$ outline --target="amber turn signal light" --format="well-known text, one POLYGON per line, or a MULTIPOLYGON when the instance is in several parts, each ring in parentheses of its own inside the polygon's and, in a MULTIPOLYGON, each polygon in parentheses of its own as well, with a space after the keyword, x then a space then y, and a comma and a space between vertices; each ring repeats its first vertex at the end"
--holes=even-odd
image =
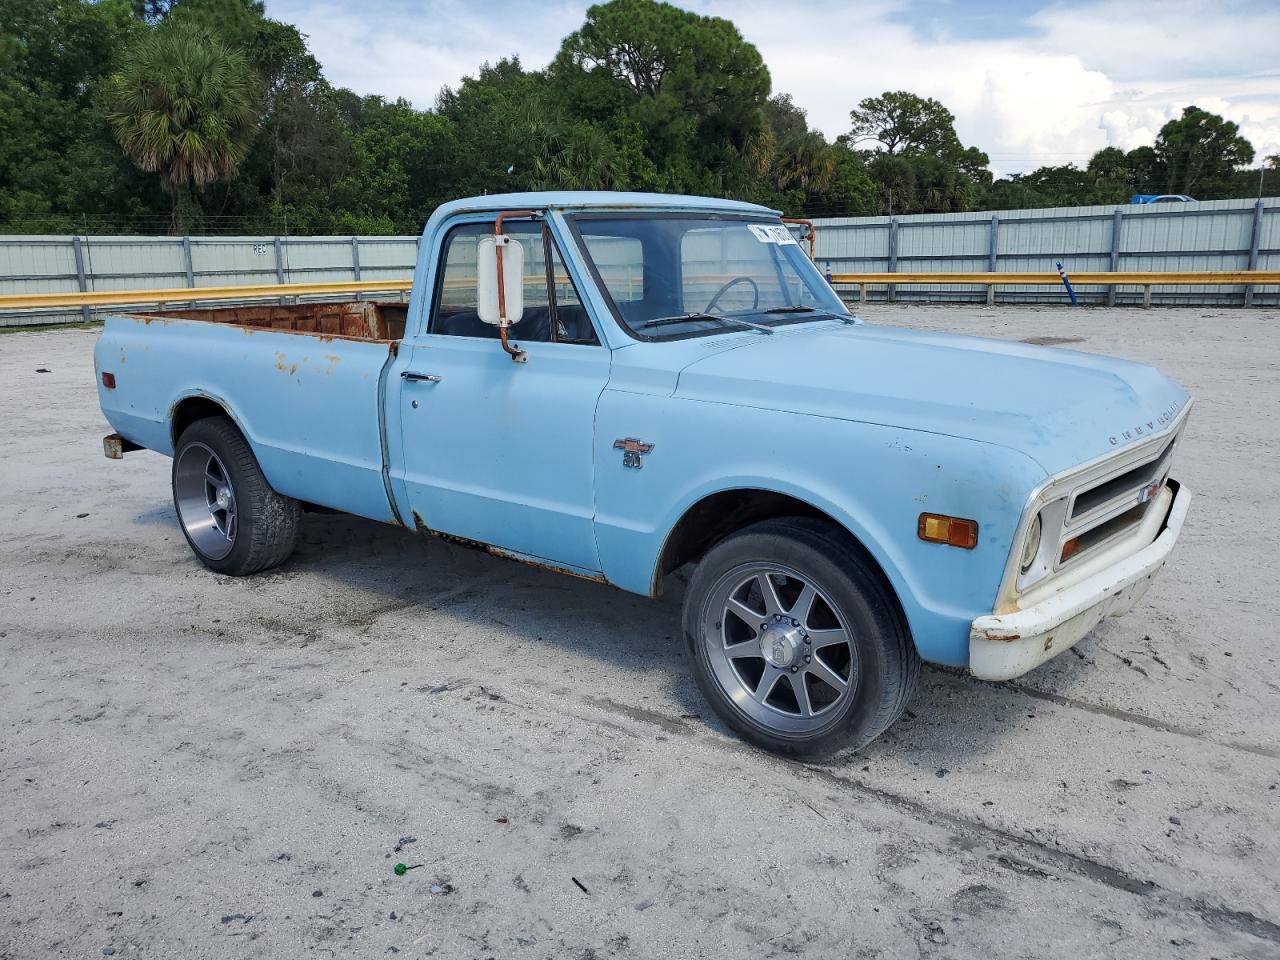
POLYGON ((941 543, 966 549, 973 549, 978 543, 978 523, 973 520, 926 513, 921 513, 918 522, 918 537, 927 542, 941 543))
POLYGON ((1060 562, 1064 562, 1071 558, 1079 549, 1081 545, 1079 536, 1068 540, 1064 543, 1061 551, 1060 562))

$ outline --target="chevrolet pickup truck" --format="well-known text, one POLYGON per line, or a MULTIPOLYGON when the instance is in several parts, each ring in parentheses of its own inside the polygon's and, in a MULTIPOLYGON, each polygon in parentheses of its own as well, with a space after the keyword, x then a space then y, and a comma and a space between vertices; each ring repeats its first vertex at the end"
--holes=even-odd
POLYGON ((658 596, 674 571, 691 566, 683 601, 683 630, 691 668, 708 702, 737 733, 768 750, 818 757, 868 744, 902 713, 924 659, 995 680, 1016 677, 1073 646, 1103 618, 1132 608, 1170 555, 1187 513, 1190 492, 1169 475, 1192 401, 1181 387, 1147 366, 1055 348, 878 326, 852 316, 775 210, 724 200, 639 194, 554 192, 481 197, 444 204, 425 226, 408 304, 367 301, 161 311, 108 317, 95 354, 101 408, 116 433, 105 439, 108 457, 143 447, 172 457, 172 492, 178 520, 197 559, 218 574, 248 575, 286 561, 307 508, 347 512, 646 595, 658 596))

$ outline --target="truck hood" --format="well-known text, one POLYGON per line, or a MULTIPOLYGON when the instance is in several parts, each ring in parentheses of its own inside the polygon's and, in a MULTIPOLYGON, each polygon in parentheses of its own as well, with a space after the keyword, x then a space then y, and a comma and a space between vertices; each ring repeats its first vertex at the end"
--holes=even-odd
POLYGON ((774 336, 734 337, 735 345, 687 365, 680 373, 675 396, 877 424, 971 439, 1018 450, 1035 459, 1051 475, 1135 443, 1167 426, 1190 400, 1185 390, 1150 366, 1092 354, 1015 342, 870 325, 808 326, 781 330, 774 336))

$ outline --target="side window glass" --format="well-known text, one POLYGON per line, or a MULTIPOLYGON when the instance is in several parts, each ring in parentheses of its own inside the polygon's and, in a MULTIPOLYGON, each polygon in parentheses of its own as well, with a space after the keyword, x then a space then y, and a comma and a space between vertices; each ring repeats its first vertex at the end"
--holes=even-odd
MULTIPOLYGON (((478 242, 481 237, 493 234, 492 223, 480 223, 455 227, 447 237, 430 329, 435 334, 492 339, 499 339, 498 327, 479 320, 476 284, 478 242)), ((545 254, 541 222, 509 222, 503 230, 520 241, 524 249, 524 313, 510 328, 511 338, 535 342, 552 340, 545 254)))
POLYGON ((549 296, 547 272, 546 253, 541 223, 516 222, 504 225, 504 231, 519 240, 524 250, 523 295, 525 312, 522 319, 530 317, 532 311, 542 311, 545 315, 549 309, 549 296))
MULTIPOLYGON (((511 339, 536 342, 557 341, 590 344, 599 343, 584 307, 558 251, 540 221, 507 222, 503 230, 520 241, 524 251, 523 289, 524 311, 519 321, 511 324, 511 339)), ((477 223, 453 228, 446 239, 435 304, 429 329, 433 334, 498 339, 498 328, 479 320, 476 284, 479 239, 493 233, 492 223, 477 223)))
POLYGON ((598 344, 598 340, 588 315, 554 241, 548 236, 547 241, 551 251, 551 282, 555 300, 556 340, 564 342, 598 344))
POLYGON ((434 330, 440 320, 461 312, 476 311, 477 243, 484 230, 478 225, 469 225, 453 229, 447 239, 441 279, 438 283, 437 295, 432 325, 434 330))

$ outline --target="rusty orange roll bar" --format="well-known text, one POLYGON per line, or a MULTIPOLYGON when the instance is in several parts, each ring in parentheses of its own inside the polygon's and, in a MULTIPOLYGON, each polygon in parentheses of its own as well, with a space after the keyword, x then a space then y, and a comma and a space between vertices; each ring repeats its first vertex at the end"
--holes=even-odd
POLYGON ((796 224, 801 225, 807 228, 808 234, 809 255, 811 260, 815 257, 816 229, 812 221, 807 219, 799 218, 781 217, 781 222, 789 224, 796 224))
MULTIPOLYGON (((508 329, 509 323, 506 310, 503 246, 501 242, 495 244, 497 284, 498 292, 500 341, 503 348, 515 362, 524 362, 526 354, 516 346, 511 345, 508 341, 508 329)), ((532 210, 501 211, 496 217, 494 229, 495 237, 503 237, 503 221, 508 218, 525 218, 537 216, 537 212, 532 210)))

